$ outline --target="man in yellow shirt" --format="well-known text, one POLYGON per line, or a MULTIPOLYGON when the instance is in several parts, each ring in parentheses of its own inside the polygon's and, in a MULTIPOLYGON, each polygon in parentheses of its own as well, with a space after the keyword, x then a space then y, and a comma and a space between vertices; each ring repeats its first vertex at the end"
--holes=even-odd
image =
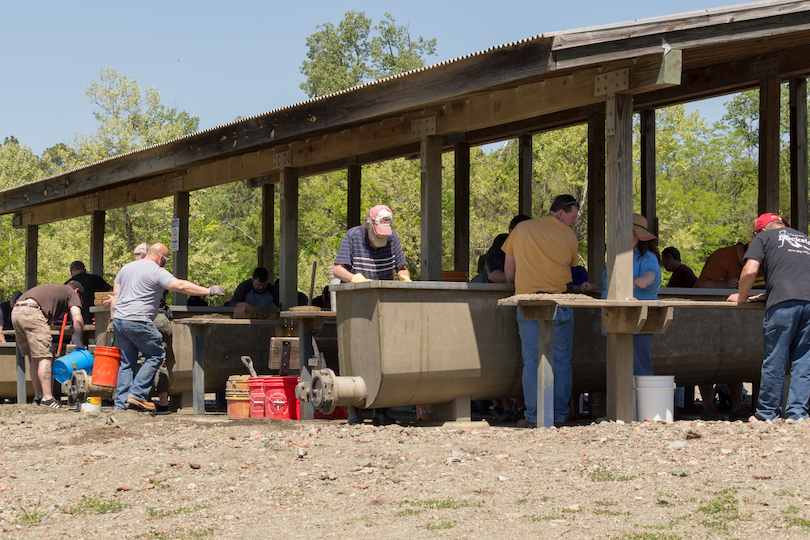
MULTIPOLYGON (((515 283, 515 294, 562 293, 569 291, 572 280, 570 268, 577 265, 577 238, 571 227, 576 224, 580 204, 572 195, 559 195, 554 201, 547 216, 519 223, 508 237, 502 248, 506 255, 505 270, 507 282, 515 283)), ((568 403, 572 388, 572 373, 571 362, 573 338, 573 312, 571 308, 559 307, 554 322, 554 424, 564 422, 569 412, 568 403)), ((517 314, 524 366, 522 376, 524 397, 526 404, 525 418, 518 425, 537 426, 537 379, 538 359, 537 340, 538 322, 534 320, 525 320, 519 307, 517 314)))

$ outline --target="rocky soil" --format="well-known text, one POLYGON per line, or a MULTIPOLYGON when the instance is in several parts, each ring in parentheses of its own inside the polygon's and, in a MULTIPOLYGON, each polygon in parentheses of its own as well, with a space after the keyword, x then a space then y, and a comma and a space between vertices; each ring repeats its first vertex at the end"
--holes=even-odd
POLYGON ((672 539, 684 538, 805 538, 810 532, 810 499, 807 463, 810 422, 744 423, 685 421, 668 424, 609 422, 556 429, 522 429, 514 427, 446 428, 416 423, 403 416, 397 426, 349 426, 343 421, 292 422, 257 419, 230 420, 222 414, 198 418, 186 415, 153 416, 132 411, 89 413, 5 404, 0 411, 0 538, 77 539, 290 539, 367 537, 377 539, 455 538, 474 539, 557 538, 672 539))

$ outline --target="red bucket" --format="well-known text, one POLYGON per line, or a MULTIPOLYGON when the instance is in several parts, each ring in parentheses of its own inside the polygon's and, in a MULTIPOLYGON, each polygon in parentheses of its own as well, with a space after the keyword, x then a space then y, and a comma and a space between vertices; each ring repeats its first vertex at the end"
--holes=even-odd
POLYGON ((265 400, 264 385, 265 377, 251 377, 248 381, 248 391, 250 399, 250 418, 261 418, 265 417, 265 400))
POLYGON ((292 376, 286 376, 284 377, 264 377, 265 410, 263 415, 268 418, 279 419, 289 419, 298 420, 300 417, 300 404, 295 397, 295 388, 298 382, 298 377, 292 376))
POLYGON ((120 350, 114 347, 96 346, 94 353, 94 358, 92 378, 92 383, 95 385, 115 388, 117 383, 117 379, 120 363, 120 350))

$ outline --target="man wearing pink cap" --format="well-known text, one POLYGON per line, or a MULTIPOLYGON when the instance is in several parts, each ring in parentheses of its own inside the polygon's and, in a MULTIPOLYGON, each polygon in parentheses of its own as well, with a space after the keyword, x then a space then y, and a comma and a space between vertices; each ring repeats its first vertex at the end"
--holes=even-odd
POLYGON ((789 227, 778 214, 767 213, 759 216, 755 223, 756 234, 745 254, 746 261, 739 278, 739 293, 728 296, 728 301, 743 303, 752 300, 766 300, 766 310, 763 326, 764 359, 761 374, 760 392, 756 415, 758 420, 774 420, 783 416, 795 420, 808 419, 807 405, 810 394, 810 238, 805 234, 789 227), (760 269, 766 280, 766 293, 749 298, 748 294, 760 269), (790 368, 791 379, 787 402, 782 408, 782 396, 786 367, 790 368))
MULTIPOLYGON (((344 282, 361 282, 375 280, 393 280, 395 275, 404 281, 411 281, 404 254, 398 236, 392 229, 393 214, 390 208, 384 205, 377 205, 366 212, 364 224, 349 229, 344 235, 336 257, 333 270, 334 276, 344 282)), ((386 409, 375 409, 373 422, 376 426, 394 423, 393 419, 387 415, 386 409)), ((362 424, 362 418, 359 409, 350 406, 348 424, 362 424)))

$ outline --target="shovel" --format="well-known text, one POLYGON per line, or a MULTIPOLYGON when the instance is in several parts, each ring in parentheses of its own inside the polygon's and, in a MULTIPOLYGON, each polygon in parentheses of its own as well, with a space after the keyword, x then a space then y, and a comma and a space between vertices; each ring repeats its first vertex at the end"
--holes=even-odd
POLYGON ((257 374, 254 368, 252 359, 248 356, 242 356, 241 359, 242 363, 246 366, 250 373, 252 377, 257 377, 257 374))

